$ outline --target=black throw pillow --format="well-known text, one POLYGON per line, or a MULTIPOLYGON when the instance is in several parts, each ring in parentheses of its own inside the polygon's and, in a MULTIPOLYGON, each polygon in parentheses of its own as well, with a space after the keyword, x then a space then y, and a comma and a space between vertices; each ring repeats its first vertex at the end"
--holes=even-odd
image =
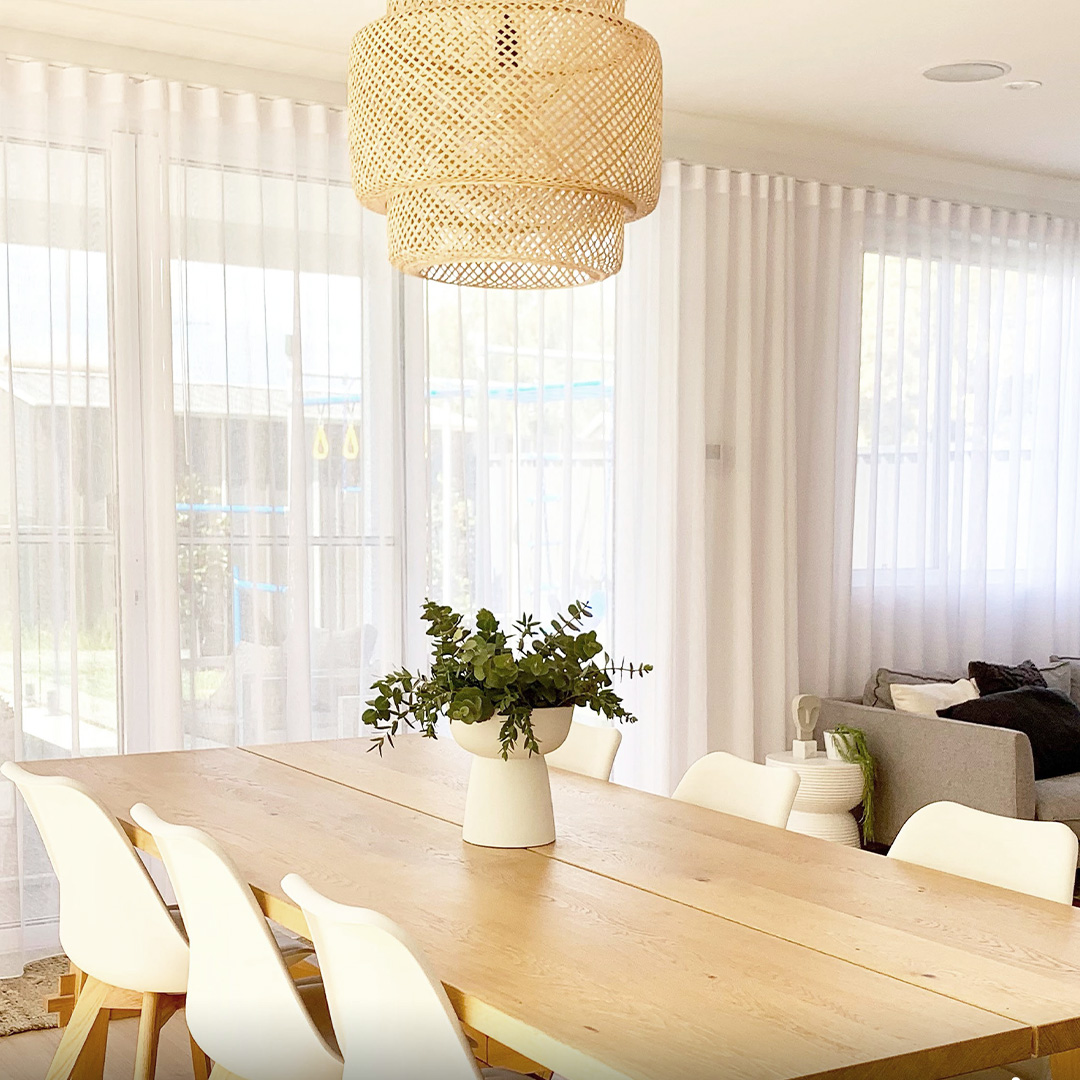
POLYGON ((939 716, 967 722, 1011 729, 1027 735, 1032 748, 1035 780, 1080 772, 1080 708, 1065 694, 1048 688, 1030 686, 973 699, 938 711, 939 716))
POLYGON ((974 680, 981 696, 996 694, 1017 689, 1024 686, 1047 687, 1047 683, 1043 675, 1033 661, 1029 659, 1016 666, 993 664, 981 661, 971 661, 968 666, 968 678, 974 680))

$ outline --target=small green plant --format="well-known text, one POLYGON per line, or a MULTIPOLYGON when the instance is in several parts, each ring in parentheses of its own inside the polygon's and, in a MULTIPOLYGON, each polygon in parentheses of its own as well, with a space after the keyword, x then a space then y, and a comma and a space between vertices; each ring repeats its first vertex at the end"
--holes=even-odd
POLYGON ((863 779, 862 805, 863 809, 861 824, 864 844, 873 842, 875 835, 875 803, 876 763, 867 745, 865 734, 862 730, 845 725, 838 725, 829 731, 836 737, 835 741, 840 755, 845 762, 859 765, 863 779))
POLYGON ((619 722, 636 722, 612 687, 612 675, 641 676, 652 670, 651 664, 614 663, 597 640, 596 631, 585 631, 582 622, 592 616, 588 603, 574 602, 546 626, 524 614, 507 635, 489 609, 478 611, 472 631, 465 626, 463 616, 428 599, 421 615, 434 644, 430 674, 420 676, 401 668, 374 683, 363 721, 380 733, 373 743, 379 750, 404 728, 420 729, 425 737, 437 738, 437 723, 441 717, 467 724, 485 722, 497 715, 501 718, 500 741, 504 759, 519 739, 530 753, 539 752, 531 721, 533 709, 583 705, 619 722))

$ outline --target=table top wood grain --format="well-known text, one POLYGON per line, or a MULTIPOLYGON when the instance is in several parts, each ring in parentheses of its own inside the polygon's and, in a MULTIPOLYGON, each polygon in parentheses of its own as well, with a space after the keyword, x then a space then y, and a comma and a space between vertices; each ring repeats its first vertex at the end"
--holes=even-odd
MULTIPOLYGON (((619 786, 550 769, 557 828, 556 843, 535 850, 552 858, 593 872, 1023 1022, 1035 1029, 1037 1053, 1044 1056, 1080 1046, 1080 912, 1074 909, 619 786)), ((470 756, 451 741, 406 737, 379 756, 364 739, 254 747, 253 752, 460 825, 462 817, 470 756)))
MULTIPOLYGON (((856 935, 862 898, 850 912, 826 880, 838 865, 858 894, 874 873, 825 856, 832 845, 742 822, 691 807, 670 818, 671 801, 552 772, 560 839, 549 849, 503 852, 464 845, 458 825, 465 776, 456 746, 401 739, 381 760, 357 741, 243 751, 231 749, 33 763, 32 771, 73 776, 90 786, 146 850, 154 846, 129 820, 130 805, 145 800, 168 819, 205 828, 228 849, 270 917, 302 933, 304 920, 279 889, 284 874, 297 871, 336 900, 377 908, 401 923, 425 951, 465 1021, 572 1080, 620 1077, 647 1080, 919 1078, 930 1080, 1023 1058, 1032 1052, 1036 1023, 966 999, 960 988, 924 987, 961 960, 977 968, 980 941, 960 941, 935 968, 915 962, 906 979, 874 968, 876 960, 838 955, 841 929, 856 935), (816 881, 836 903, 839 922, 816 935, 810 930, 831 901, 802 901, 816 881), (793 865, 778 884, 753 863, 756 844, 767 867, 791 858, 793 865), (777 933, 751 923, 786 919, 808 927, 777 933), (760 903, 773 913, 756 921, 746 912, 760 903)), ((1012 944, 1013 960, 987 958, 984 978, 1033 1001, 1060 1037, 1059 1050, 1080 1044, 1055 995, 1072 967, 1040 975, 1045 944, 1037 957, 1012 944)), ((911 895, 941 891, 936 920, 948 927, 952 905, 964 897, 944 874, 911 878, 909 868, 894 880, 911 895)), ((1019 904, 1033 925, 1041 920, 1071 949, 1072 937, 1037 904, 1019 904)), ((1007 954, 1011 920, 985 924, 983 934, 1007 954)), ((919 936, 900 928, 900 943, 919 936)), ((987 920, 994 905, 982 897, 987 920)))

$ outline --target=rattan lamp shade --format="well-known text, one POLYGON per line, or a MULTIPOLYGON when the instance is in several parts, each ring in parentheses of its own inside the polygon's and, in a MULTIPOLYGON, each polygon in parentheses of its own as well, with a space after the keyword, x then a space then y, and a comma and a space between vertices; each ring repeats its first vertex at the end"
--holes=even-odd
POLYGON ((389 0, 387 15, 362 29, 352 43, 349 81, 349 132, 355 192, 363 205, 387 215, 390 260, 403 272, 457 284, 520 289, 561 287, 601 280, 621 268, 624 224, 651 213, 659 196, 661 153, 661 63, 658 45, 649 34, 623 17, 625 0, 530 0, 389 0))

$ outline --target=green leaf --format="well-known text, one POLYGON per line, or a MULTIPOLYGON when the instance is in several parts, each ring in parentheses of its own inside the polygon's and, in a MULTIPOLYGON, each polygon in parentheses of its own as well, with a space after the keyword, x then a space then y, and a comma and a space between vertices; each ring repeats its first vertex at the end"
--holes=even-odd
POLYGON ((483 718, 484 706, 483 696, 479 690, 473 687, 469 687, 458 690, 451 701, 448 710, 449 719, 468 724, 478 722, 483 718))
POLYGON ((497 690, 506 688, 516 680, 518 675, 517 664, 508 652, 492 657, 483 668, 483 681, 486 686, 497 690))

